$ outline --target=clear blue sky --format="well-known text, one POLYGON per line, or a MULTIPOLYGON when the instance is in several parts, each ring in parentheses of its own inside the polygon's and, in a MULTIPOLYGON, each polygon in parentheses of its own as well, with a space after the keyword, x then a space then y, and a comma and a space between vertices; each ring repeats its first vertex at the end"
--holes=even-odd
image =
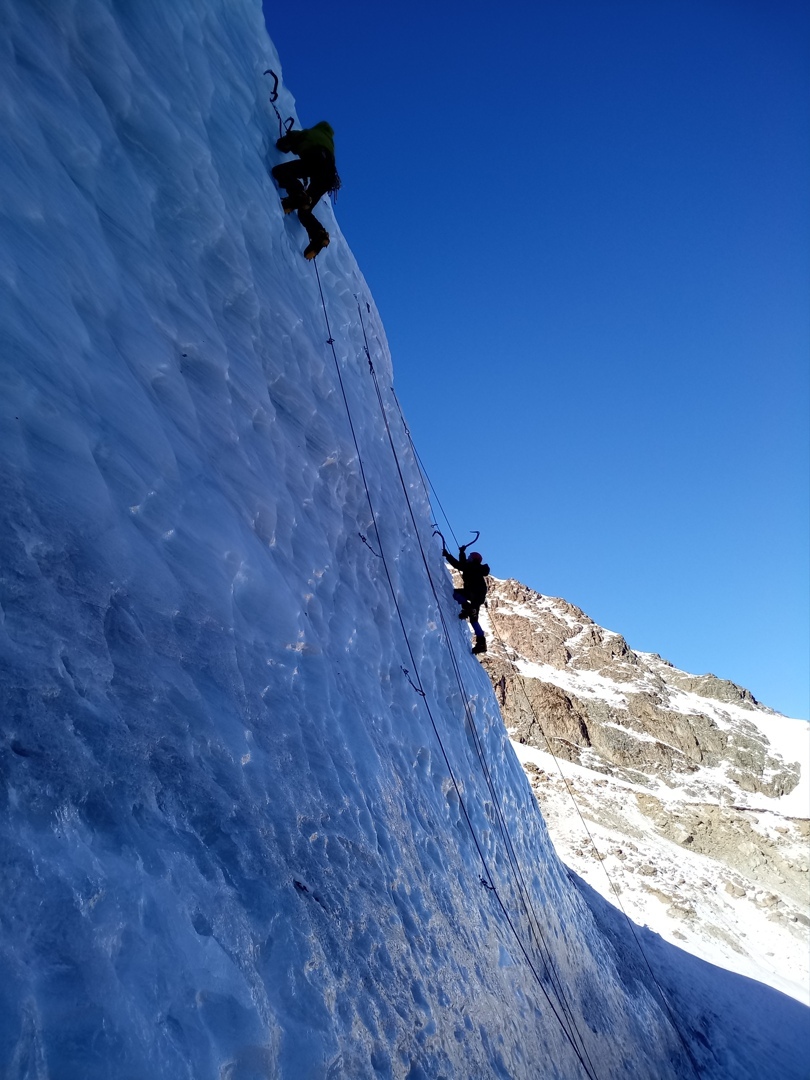
POLYGON ((810 449, 810 6, 785 0, 470 2, 387 4, 314 0, 305 7, 264 3, 267 23, 304 125, 328 118, 335 128, 342 189, 336 212, 382 314, 394 358, 396 387, 421 457, 461 540, 480 528, 480 548, 498 576, 517 578, 543 593, 563 596, 640 649, 657 652, 689 671, 714 673, 746 685, 761 701, 791 715, 810 717, 808 536, 810 449))

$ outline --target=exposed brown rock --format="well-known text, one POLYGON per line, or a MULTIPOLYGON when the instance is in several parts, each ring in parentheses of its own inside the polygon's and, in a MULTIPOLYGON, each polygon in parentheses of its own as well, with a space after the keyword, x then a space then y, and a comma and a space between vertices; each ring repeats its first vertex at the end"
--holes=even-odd
POLYGON ((560 599, 544 597, 512 579, 491 582, 488 609, 493 631, 485 666, 491 677, 508 727, 516 739, 580 764, 587 749, 589 767, 644 784, 648 773, 665 780, 689 774, 701 766, 727 766, 728 778, 744 792, 758 792, 771 797, 789 792, 799 781, 798 765, 775 758, 760 731, 752 724, 738 720, 721 727, 715 719, 699 711, 687 713, 668 707, 671 696, 681 691, 736 705, 757 705, 751 693, 713 675, 693 676, 678 670, 656 655, 634 653, 622 636, 598 626, 578 608, 560 599), (514 667, 518 658, 565 673, 594 672, 613 683, 622 695, 616 703, 592 694, 577 694, 554 683, 553 677, 524 677, 514 667))

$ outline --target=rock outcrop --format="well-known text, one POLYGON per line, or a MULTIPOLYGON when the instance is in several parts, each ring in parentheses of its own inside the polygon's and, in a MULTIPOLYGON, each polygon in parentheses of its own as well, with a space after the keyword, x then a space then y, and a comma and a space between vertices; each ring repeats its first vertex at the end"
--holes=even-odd
POLYGON ((484 662, 495 687, 504 716, 514 738, 588 767, 629 781, 647 785, 652 777, 665 784, 683 784, 684 778, 705 769, 719 770, 718 783, 775 798, 791 791, 799 781, 799 762, 786 762, 773 753, 763 733, 739 713, 739 709, 761 707, 747 690, 712 675, 694 676, 677 669, 656 655, 634 652, 621 635, 600 627, 579 609, 563 600, 541 596, 514 580, 495 581, 490 590, 488 612, 492 627, 490 651, 484 662), (735 706, 735 711, 723 710, 722 705, 735 706))
POLYGON ((758 926, 756 956, 770 958, 775 986, 808 982, 807 939, 810 878, 808 854, 810 821, 780 810, 779 798, 795 791, 802 777, 800 760, 784 759, 767 735, 782 717, 760 704, 748 690, 710 674, 695 675, 679 670, 658 655, 634 651, 621 635, 600 627, 580 609, 564 600, 540 595, 516 581, 492 579, 485 617, 490 650, 482 659, 558 851, 569 866, 612 900, 620 895, 631 916, 641 921, 659 918, 662 931, 709 957, 719 948, 744 968, 752 955, 752 926, 758 926), (553 755, 548 768, 538 766, 529 748, 553 755))

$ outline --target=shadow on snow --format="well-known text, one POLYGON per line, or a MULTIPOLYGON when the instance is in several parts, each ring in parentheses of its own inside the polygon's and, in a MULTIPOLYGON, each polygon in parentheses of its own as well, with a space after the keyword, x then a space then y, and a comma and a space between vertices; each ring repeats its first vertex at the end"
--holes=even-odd
POLYGON ((567 873, 589 907, 602 933, 613 948, 617 969, 626 985, 641 982, 659 1003, 662 990, 670 1012, 694 1058, 703 1080, 808 1080, 807 1048, 810 1044, 810 1009, 795 999, 753 979, 716 966, 672 944, 648 928, 632 922, 569 868, 567 873))

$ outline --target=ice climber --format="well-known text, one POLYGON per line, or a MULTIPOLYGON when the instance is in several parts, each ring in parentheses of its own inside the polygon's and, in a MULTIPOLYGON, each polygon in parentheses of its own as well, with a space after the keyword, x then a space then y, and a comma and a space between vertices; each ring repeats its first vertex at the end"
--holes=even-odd
POLYGON ((281 201, 285 214, 298 210, 298 216, 309 237, 309 243, 304 252, 305 259, 314 259, 330 242, 329 234, 311 211, 325 193, 338 190, 340 183, 336 168, 334 150, 334 132, 329 122, 321 121, 310 128, 290 131, 277 140, 276 145, 281 152, 298 154, 299 160, 286 161, 272 168, 271 172, 278 185, 289 193, 281 201))
POLYGON ((462 574, 462 588, 453 590, 453 598, 461 604, 460 619, 469 619, 475 636, 475 644, 472 650, 474 654, 486 653, 487 649, 486 638, 478 620, 480 608, 485 601, 487 593, 486 577, 490 572, 489 564, 483 563, 481 554, 474 551, 466 554, 466 545, 462 545, 459 549, 458 559, 454 558, 443 546, 442 554, 449 563, 462 574))

